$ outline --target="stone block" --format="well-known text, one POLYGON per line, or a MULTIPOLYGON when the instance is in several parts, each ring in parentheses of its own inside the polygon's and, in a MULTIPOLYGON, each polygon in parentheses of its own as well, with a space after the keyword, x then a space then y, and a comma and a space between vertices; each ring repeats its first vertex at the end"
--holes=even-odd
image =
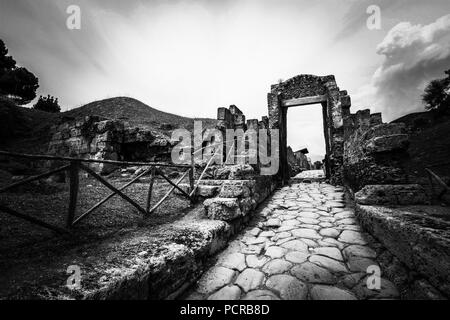
POLYGON ((248 197, 251 195, 251 191, 248 185, 243 181, 235 180, 237 181, 228 181, 223 184, 221 188, 219 193, 219 197, 226 198, 243 198, 248 197))
POLYGON ((426 280, 448 298, 450 294, 450 237, 448 233, 450 223, 441 217, 447 215, 448 209, 437 206, 407 206, 394 208, 382 206, 371 206, 357 204, 355 212, 364 229, 376 238, 399 260, 417 275, 426 280))
POLYGON ((351 100, 350 96, 346 95, 341 97, 341 104, 342 108, 346 108, 347 109, 351 107, 351 100))
POLYGON ((246 120, 245 115, 241 114, 235 114, 234 117, 234 124, 236 128, 240 128, 244 129, 246 125, 246 120))
POLYGON ((382 114, 380 113, 373 113, 375 114, 371 114, 370 119, 370 125, 373 126, 377 125, 382 124, 382 114))
MULTIPOLYGON (((208 185, 199 185, 196 190, 196 195, 203 198, 210 198, 214 197, 218 194, 220 186, 208 185)), ((181 184, 177 185, 184 191, 189 194, 190 189, 190 185, 188 184, 181 184)), ((181 194, 181 192, 176 189, 174 192, 177 194, 181 194)))
POLYGON ((230 105, 229 110, 232 115, 243 115, 242 111, 236 106, 234 105, 230 105))
POLYGON ((217 120, 221 120, 226 122, 227 123, 231 122, 232 118, 232 115, 229 109, 221 107, 222 108, 218 108, 218 111, 217 120))
POLYGON ((404 185, 368 185, 366 186, 355 194, 355 200, 358 204, 369 205, 401 205, 424 204, 429 203, 426 193, 422 186, 415 184, 406 184, 404 185))
POLYGON ((253 167, 247 164, 243 165, 240 164, 236 165, 227 165, 223 167, 218 169, 216 173, 216 177, 219 179, 223 179, 240 180, 252 178, 255 174, 253 167))
POLYGON ((106 131, 106 132, 99 134, 96 135, 96 140, 99 142, 109 142, 113 140, 113 135, 111 131, 106 131))
POLYGON ((213 199, 208 199, 204 201, 204 205, 206 210, 207 217, 210 219, 226 221, 230 221, 243 215, 239 205, 239 202, 237 198, 211 198, 213 199))
POLYGON ((259 130, 258 129, 258 123, 259 123, 258 119, 251 119, 247 120, 247 129, 259 130))
POLYGON ((397 150, 406 150, 409 145, 409 136, 406 134, 395 134, 393 135, 388 135, 377 137, 375 137, 367 142, 365 146, 365 150, 370 153, 376 153, 387 152, 397 150))

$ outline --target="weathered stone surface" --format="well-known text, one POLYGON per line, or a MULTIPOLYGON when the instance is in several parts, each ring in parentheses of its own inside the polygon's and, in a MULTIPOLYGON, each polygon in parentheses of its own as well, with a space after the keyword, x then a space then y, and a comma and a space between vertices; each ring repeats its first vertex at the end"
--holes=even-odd
POLYGON ((234 219, 243 215, 239 205, 238 199, 234 198, 211 198, 213 199, 208 199, 204 201, 204 205, 207 213, 208 218, 218 220, 229 221, 234 219))
POLYGON ((249 255, 247 255, 246 260, 247 265, 251 268, 259 268, 261 267, 269 261, 269 258, 265 256, 249 255))
POLYGON ((319 231, 320 235, 325 236, 323 237, 337 238, 339 236, 340 232, 337 230, 333 228, 324 228, 319 231))
POLYGON ((197 287, 197 292, 204 294, 208 294, 213 292, 231 282, 236 272, 228 268, 218 266, 209 270, 200 280, 197 287))
POLYGON ((370 298, 377 299, 381 299, 396 298, 400 295, 398 291, 394 284, 387 280, 381 277, 381 284, 380 289, 370 289, 367 287, 367 283, 366 279, 364 279, 352 289, 360 299, 366 299, 370 298))
POLYGON ((308 290, 307 286, 302 282, 291 276, 287 275, 276 275, 269 278, 266 283, 267 287, 279 293, 282 299, 287 300, 302 300, 306 299, 307 294, 308 290))
POLYGON ((283 273, 287 271, 292 267, 292 263, 289 262, 281 259, 274 259, 265 264, 263 268, 262 269, 263 272, 269 275, 279 274, 283 273))
POLYGON ((218 264, 222 266, 230 269, 234 269, 240 271, 244 270, 246 268, 245 255, 241 253, 235 252, 236 253, 229 254, 225 256, 221 257, 221 259, 219 259, 218 264))
POLYGON ((305 262, 308 258, 309 257, 309 253, 304 252, 300 251, 291 251, 287 253, 285 257, 286 260, 297 264, 305 262))
POLYGON ((325 228, 331 228, 335 225, 334 224, 327 222, 320 222, 319 225, 320 227, 325 228))
POLYGON ((282 244, 281 247, 285 248, 285 249, 297 251, 308 252, 308 247, 303 241, 299 240, 292 240, 282 244))
POLYGON ((333 272, 341 273, 342 272, 348 272, 347 269, 343 263, 327 257, 318 255, 312 255, 309 259, 309 261, 327 269, 333 272))
POLYGON ((358 204, 367 205, 405 205, 424 204, 428 203, 428 198, 425 191, 422 186, 415 184, 406 184, 404 185, 367 185, 355 194, 355 200, 358 204))
POLYGON ((258 236, 261 231, 262 230, 258 228, 254 228, 252 229, 248 232, 248 233, 253 236, 256 237, 258 236))
POLYGON ((348 288, 352 288, 362 280, 367 274, 366 272, 362 272, 360 273, 353 273, 345 276, 341 279, 340 283, 341 283, 348 288))
POLYGON ((263 273, 255 269, 246 268, 242 273, 241 272, 237 278, 235 283, 245 291, 243 292, 247 292, 249 291, 257 288, 263 284, 265 277, 263 273))
POLYGON ((279 219, 273 218, 271 219, 270 219, 263 224, 267 227, 277 227, 281 226, 281 221, 279 219))
POLYGON ((274 293, 268 290, 255 290, 250 292, 243 297, 243 300, 280 300, 274 293))
POLYGON ((298 221, 302 222, 300 223, 309 224, 313 224, 311 225, 319 224, 320 222, 319 220, 311 218, 298 218, 298 221))
POLYGON ((313 249, 314 254, 322 255, 339 261, 343 261, 343 258, 341 252, 337 248, 333 247, 319 247, 313 249))
POLYGON ((230 286, 226 286, 208 297, 208 300, 239 300, 240 298, 241 292, 240 288, 234 285, 230 286))
POLYGON ((406 134, 393 134, 389 135, 375 137, 368 141, 365 146, 365 150, 369 153, 378 153, 396 150, 403 150, 408 148, 409 144, 409 136, 406 134))
POLYGON ((367 242, 364 238, 362 234, 359 232, 348 230, 344 230, 341 234, 338 239, 338 241, 353 244, 358 244, 363 245, 367 244, 367 242))
POLYGON ((351 292, 332 286, 318 285, 316 285, 312 287, 311 292, 311 298, 314 300, 356 300, 356 298, 351 292))
POLYGON ((343 212, 336 213, 334 216, 334 217, 336 220, 348 218, 354 218, 355 216, 353 212, 347 211, 341 211, 343 212))
POLYGON ((247 245, 258 245, 266 243, 268 240, 267 238, 257 237, 246 237, 241 240, 241 241, 247 245))
POLYGON ((275 232, 273 231, 264 231, 258 236, 261 237, 271 237, 275 236, 275 232))
POLYGON ((297 226, 301 224, 300 221, 299 221, 295 219, 293 219, 289 220, 283 221, 281 225, 284 226, 297 226))
POLYGON ((348 261, 347 264, 350 271, 355 272, 366 272, 368 267, 371 266, 375 266, 379 267, 377 263, 370 259, 361 257, 351 256, 348 261))
POLYGON ((310 262, 306 262, 302 264, 295 266, 291 269, 291 273, 300 280, 309 283, 324 283, 329 284, 337 282, 332 274, 328 270, 310 262))
POLYGON ((228 181, 223 184, 222 185, 219 193, 219 197, 228 198, 242 198, 249 197, 251 194, 251 185, 249 188, 248 183, 249 182, 241 181, 228 181))
POLYGON ((274 241, 279 241, 277 240, 288 238, 292 236, 293 235, 289 232, 280 232, 276 234, 272 239, 274 241))
POLYGON ((393 208, 374 206, 358 206, 356 211, 359 219, 367 230, 383 243, 383 245, 411 270, 417 271, 437 289, 442 292, 450 296, 450 237, 442 230, 448 230, 450 225, 449 222, 438 217, 441 215, 446 215, 447 208, 428 206, 414 206, 393 208))
POLYGON ((312 240, 313 239, 302 238, 301 241, 305 243, 306 245, 307 243, 307 246, 311 248, 315 248, 319 246, 316 241, 312 240))
POLYGON ((245 246, 241 249, 241 253, 245 254, 254 255, 258 255, 262 252, 263 248, 263 246, 253 245, 247 245, 249 246, 245 246))
POLYGON ((374 258, 376 257, 376 253, 374 250, 367 246, 355 245, 351 245, 347 247, 343 250, 343 252, 344 256, 347 260, 354 256, 357 257, 374 258))
POLYGON ((243 165, 239 164, 235 165, 230 165, 224 166, 218 169, 216 173, 216 177, 217 179, 228 180, 226 179, 235 180, 246 180, 252 178, 254 175, 254 169, 248 164, 243 165))
POLYGON ((300 229, 295 229, 291 231, 292 235, 295 237, 303 238, 316 239, 321 239, 322 237, 314 230, 303 228, 298 228, 300 229))
POLYGON ((304 211, 299 213, 299 217, 304 218, 316 219, 319 218, 320 215, 318 214, 317 213, 304 211))
POLYGON ((344 218, 346 219, 341 219, 337 221, 336 220, 336 224, 337 226, 350 225, 354 225, 358 222, 355 219, 351 218, 344 218))
POLYGON ((265 255, 268 256, 272 258, 281 258, 285 254, 287 250, 283 248, 276 246, 271 246, 266 250, 265 255))

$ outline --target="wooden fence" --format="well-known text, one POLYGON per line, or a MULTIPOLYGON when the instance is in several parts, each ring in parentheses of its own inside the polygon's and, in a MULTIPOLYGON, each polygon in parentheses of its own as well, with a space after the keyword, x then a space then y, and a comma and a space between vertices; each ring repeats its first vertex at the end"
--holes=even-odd
POLYGON ((195 192, 202 177, 203 173, 195 186, 194 181, 195 167, 193 157, 190 165, 181 165, 164 163, 146 162, 133 162, 106 160, 84 159, 46 155, 31 155, 0 151, 0 156, 36 160, 46 160, 66 162, 69 163, 60 167, 35 176, 30 177, 4 187, 0 189, 1 194, 19 186, 63 172, 66 172, 69 179, 69 204, 66 223, 66 228, 55 226, 36 218, 32 217, 0 204, 0 211, 11 215, 56 232, 65 234, 70 233, 69 229, 84 219, 103 204, 116 195, 117 195, 135 207, 144 217, 148 217, 152 213, 169 197, 172 192, 176 189, 186 198, 193 203, 195 202, 195 192), (93 206, 85 212, 75 217, 79 187, 79 175, 80 171, 84 171, 111 190, 111 193, 93 206), (136 166, 147 167, 144 171, 136 176, 129 182, 117 188, 85 164, 96 163, 111 164, 121 166, 136 166), (143 177, 149 175, 150 177, 145 209, 137 203, 123 192, 128 187, 143 177), (171 185, 170 189, 158 202, 151 206, 154 181, 157 176, 161 177, 171 185), (180 178, 174 183, 165 175, 161 169, 165 167, 185 169, 180 178), (186 192, 179 185, 187 175, 189 179, 190 191, 186 192))

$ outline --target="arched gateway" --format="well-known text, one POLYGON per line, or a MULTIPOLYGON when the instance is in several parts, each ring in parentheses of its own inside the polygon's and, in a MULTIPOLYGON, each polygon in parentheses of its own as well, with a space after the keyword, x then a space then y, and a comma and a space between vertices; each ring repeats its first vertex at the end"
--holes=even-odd
POLYGON ((344 135, 344 117, 350 114, 351 101, 346 91, 341 91, 337 85, 333 75, 325 76, 303 75, 299 75, 281 83, 271 86, 271 91, 268 95, 268 103, 269 125, 269 129, 279 129, 280 143, 280 175, 284 184, 289 178, 287 156, 287 112, 288 108, 312 104, 321 104, 323 112, 323 122, 326 151, 325 161, 326 173, 327 178, 331 179, 332 183, 340 183, 342 179, 343 151, 344 135))

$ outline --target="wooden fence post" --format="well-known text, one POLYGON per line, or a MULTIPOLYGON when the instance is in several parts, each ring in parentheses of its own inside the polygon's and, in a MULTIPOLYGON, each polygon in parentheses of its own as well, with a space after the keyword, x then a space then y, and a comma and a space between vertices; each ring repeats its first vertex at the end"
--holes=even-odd
POLYGON ((151 175, 148 192, 146 209, 147 215, 149 214, 150 210, 151 201, 153 186, 155 178, 156 172, 156 168, 154 165, 151 170, 151 175))
POLYGON ((69 174, 70 196, 68 213, 67 220, 67 227, 71 227, 74 219, 76 210, 77 200, 79 185, 79 161, 71 161, 70 166, 68 170, 69 174))
MULTIPOLYGON (((195 166, 194 153, 192 147, 191 149, 191 168, 189 174, 190 192, 192 192, 193 191, 195 186, 194 187, 195 171, 195 166)), ((192 196, 195 200, 195 195, 193 195, 192 196)))

